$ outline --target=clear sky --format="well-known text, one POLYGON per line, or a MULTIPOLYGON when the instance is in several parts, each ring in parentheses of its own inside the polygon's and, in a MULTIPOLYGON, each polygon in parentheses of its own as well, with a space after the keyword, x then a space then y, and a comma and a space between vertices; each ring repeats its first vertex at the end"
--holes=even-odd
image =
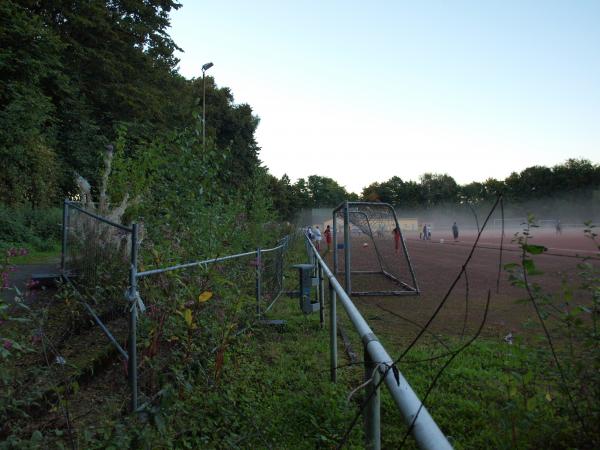
POLYGON ((264 164, 278 177, 287 173, 292 180, 314 174, 331 177, 354 193, 375 181, 382 182, 395 175, 415 182, 425 172, 446 173, 462 184, 494 177, 500 179, 534 164, 552 166, 573 157, 600 162, 600 0, 580 1, 360 1, 209 1, 183 0, 183 7, 172 15, 171 36, 182 49, 179 73, 189 78, 201 76, 201 65, 211 60, 215 65, 209 72, 220 86, 230 87, 237 103, 249 103, 261 121, 256 135, 264 164))

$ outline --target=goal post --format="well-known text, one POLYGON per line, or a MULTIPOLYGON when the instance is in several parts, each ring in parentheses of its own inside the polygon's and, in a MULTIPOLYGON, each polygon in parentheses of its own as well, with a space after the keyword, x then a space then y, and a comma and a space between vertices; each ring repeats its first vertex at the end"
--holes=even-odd
POLYGON ((394 209, 390 204, 375 202, 352 202, 346 201, 333 210, 333 265, 335 274, 344 274, 345 291, 350 295, 361 296, 402 296, 419 295, 419 290, 414 270, 409 256, 401 226, 394 209), (399 230, 397 239, 394 230, 399 230))

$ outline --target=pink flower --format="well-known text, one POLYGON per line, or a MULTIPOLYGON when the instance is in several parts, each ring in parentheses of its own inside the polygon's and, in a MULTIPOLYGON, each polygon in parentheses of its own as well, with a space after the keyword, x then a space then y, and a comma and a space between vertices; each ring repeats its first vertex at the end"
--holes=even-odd
POLYGON ((28 254, 28 250, 25 248, 21 248, 19 251, 19 255, 22 256, 26 256, 28 254))
POLYGON ((13 342, 7 339, 4 339, 3 343, 3 347, 7 350, 10 350, 12 347, 13 346, 13 342))

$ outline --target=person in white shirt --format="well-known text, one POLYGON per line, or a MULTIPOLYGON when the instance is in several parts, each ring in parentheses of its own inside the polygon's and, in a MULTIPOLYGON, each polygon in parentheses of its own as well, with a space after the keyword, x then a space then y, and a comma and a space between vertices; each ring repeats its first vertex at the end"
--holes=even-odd
POLYGON ((322 234, 319 228, 319 226, 316 226, 314 230, 315 244, 317 251, 320 251, 320 243, 322 239, 322 234))

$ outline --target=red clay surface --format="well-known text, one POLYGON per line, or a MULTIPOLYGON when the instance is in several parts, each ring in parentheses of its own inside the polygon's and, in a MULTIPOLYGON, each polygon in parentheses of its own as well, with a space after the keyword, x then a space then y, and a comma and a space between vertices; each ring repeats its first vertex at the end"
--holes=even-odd
MULTIPOLYGON (((505 234, 501 262, 500 257, 500 231, 491 231, 483 235, 467 267, 468 283, 468 297, 465 276, 459 281, 430 328, 433 332, 454 335, 462 334, 466 316, 466 335, 474 333, 481 323, 488 291, 491 295, 490 309, 482 334, 502 338, 510 332, 516 335, 529 333, 531 328, 524 326, 528 319, 537 320, 531 302, 516 302, 527 297, 524 289, 512 287, 508 280, 508 273, 503 269, 499 272, 499 264, 521 261, 518 244, 512 242, 512 231, 505 234), (497 292, 497 279, 500 279, 497 292)), ((434 233, 430 241, 420 241, 417 234, 405 234, 405 239, 421 293, 418 297, 352 297, 376 333, 380 331, 402 338, 415 335, 419 328, 410 322, 424 325, 439 305, 465 263, 475 240, 476 233, 461 234, 455 243, 449 229, 447 233, 434 233)), ((530 243, 547 246, 548 252, 535 256, 536 266, 544 272, 530 280, 543 286, 544 291, 560 297, 562 279, 574 286, 579 284, 577 265, 585 257, 600 257, 599 251, 592 240, 585 237, 582 230, 569 230, 557 235, 554 231, 534 230, 530 243)), ((352 253, 353 267, 376 265, 375 254, 370 245, 363 247, 364 238, 353 238, 352 253)), ((378 247, 384 259, 391 260, 395 258, 393 237, 378 240, 378 247)), ((376 289, 378 285, 384 288, 389 284, 382 276, 375 275, 365 284, 356 276, 354 285, 359 284, 376 289)), ((576 295, 574 303, 587 301, 584 297, 576 295)), ((600 268, 600 259, 588 260, 600 268)))

